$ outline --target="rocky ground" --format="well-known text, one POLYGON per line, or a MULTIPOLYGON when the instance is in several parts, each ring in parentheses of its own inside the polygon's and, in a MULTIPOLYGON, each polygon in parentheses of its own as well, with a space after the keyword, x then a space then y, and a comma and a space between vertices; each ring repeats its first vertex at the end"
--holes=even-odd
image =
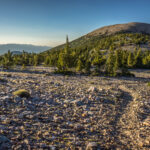
POLYGON ((118 78, 98 77, 76 76, 63 76, 47 74, 12 72, 1 72, 0 75, 0 150, 11 149, 17 150, 58 149, 77 149, 81 150, 88 149, 115 149, 119 150, 121 149, 146 150, 150 149, 150 87, 147 86, 147 82, 150 81, 150 73, 133 72, 136 73, 136 78, 118 78), (25 89, 29 91, 32 96, 28 98, 22 98, 14 96, 13 92, 20 89, 25 89))

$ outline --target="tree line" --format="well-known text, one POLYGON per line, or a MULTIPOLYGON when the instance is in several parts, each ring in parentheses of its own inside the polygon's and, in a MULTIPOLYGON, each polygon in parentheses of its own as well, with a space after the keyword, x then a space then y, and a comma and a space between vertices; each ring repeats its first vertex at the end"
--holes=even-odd
MULTIPOLYGON (((112 45, 108 47, 110 49, 106 50, 101 50, 99 49, 100 45, 96 45, 98 46, 93 48, 92 43, 88 45, 83 45, 78 47, 72 48, 67 37, 66 39, 66 43, 64 48, 57 50, 48 51, 43 53, 38 54, 32 53, 27 53, 23 51, 23 53, 18 55, 14 54, 9 51, 5 54, 1 56, 0 57, 0 66, 7 69, 17 66, 22 66, 23 69, 27 66, 36 66, 41 65, 51 67, 55 67, 56 69, 56 73, 70 73, 72 72, 89 74, 98 75, 102 74, 110 76, 114 76, 131 75, 128 69, 137 68, 150 68, 150 51, 141 51, 140 47, 136 48, 132 51, 123 50, 118 48, 117 49, 112 45)), ((99 43, 103 43, 101 40, 99 43)), ((143 39, 140 36, 141 40, 143 39)), ((144 41, 148 41, 146 40, 144 39, 144 41)), ((109 38, 111 37, 106 37, 109 38)))

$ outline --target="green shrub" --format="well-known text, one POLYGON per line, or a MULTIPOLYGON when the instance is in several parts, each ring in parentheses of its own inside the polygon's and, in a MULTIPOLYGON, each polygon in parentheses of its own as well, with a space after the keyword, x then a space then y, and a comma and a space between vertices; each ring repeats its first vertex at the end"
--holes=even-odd
POLYGON ((150 82, 149 82, 147 84, 150 88, 150 82))
POLYGON ((13 93, 14 96, 18 96, 22 98, 24 97, 29 98, 30 97, 30 93, 26 90, 25 89, 21 89, 19 90, 18 90, 14 92, 13 93))
POLYGON ((95 84, 95 82, 94 81, 90 81, 89 84, 95 84))

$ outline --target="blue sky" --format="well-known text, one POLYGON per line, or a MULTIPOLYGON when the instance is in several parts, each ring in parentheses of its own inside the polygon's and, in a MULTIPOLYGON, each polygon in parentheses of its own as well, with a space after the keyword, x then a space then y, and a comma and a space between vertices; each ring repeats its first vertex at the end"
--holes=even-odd
POLYGON ((123 23, 132 22, 143 22, 150 23, 150 0, 0 0, 0 44, 9 43, 16 43, 29 44, 40 45, 55 46, 60 44, 64 42, 67 34, 69 35, 69 39, 72 40, 100 27, 107 25, 123 23))

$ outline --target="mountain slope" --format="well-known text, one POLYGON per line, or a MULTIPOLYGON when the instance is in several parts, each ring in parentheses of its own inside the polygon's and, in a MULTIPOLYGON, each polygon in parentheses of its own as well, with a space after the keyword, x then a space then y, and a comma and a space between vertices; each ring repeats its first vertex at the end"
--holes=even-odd
POLYGON ((37 53, 42 52, 48 49, 50 49, 50 47, 44 46, 37 46, 29 44, 0 44, 0 55, 6 53, 8 50, 13 51, 18 51, 22 52, 23 50, 27 52, 32 52, 37 53))
MULTIPOLYGON (((89 47, 89 44, 91 48, 101 47, 99 48, 102 49, 107 49, 106 46, 99 46, 99 43, 101 43, 101 45, 105 45, 105 41, 111 42, 111 44, 107 47, 113 46, 118 44, 119 45, 115 48, 121 48, 129 50, 134 49, 141 46, 142 50, 146 50, 146 49, 150 50, 150 24, 144 23, 140 23, 132 22, 134 23, 120 24, 112 25, 103 27, 93 31, 71 42, 70 43, 70 47, 74 48, 81 47, 89 47)), ((52 48, 52 50, 58 50, 63 49, 65 44, 52 48)))
POLYGON ((150 34, 150 24, 144 23, 133 22, 131 23, 123 24, 119 24, 107 26, 103 27, 93 31, 94 32, 91 32, 85 36, 91 36, 106 35, 110 35, 120 32, 133 33, 137 33, 150 34))

